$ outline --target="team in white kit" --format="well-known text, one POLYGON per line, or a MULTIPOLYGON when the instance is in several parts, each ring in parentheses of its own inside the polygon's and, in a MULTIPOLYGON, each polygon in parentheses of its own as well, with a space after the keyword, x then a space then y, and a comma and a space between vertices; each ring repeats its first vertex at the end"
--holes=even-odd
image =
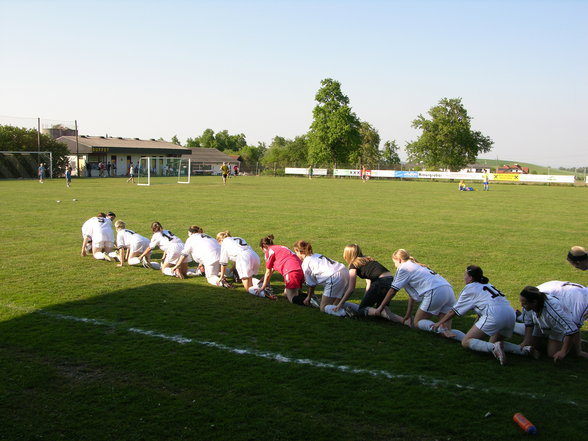
MULTIPOLYGON (((583 351, 580 330, 588 316, 588 289, 582 285, 564 281, 550 281, 537 286, 526 286, 520 293, 522 312, 519 317, 502 292, 490 283, 480 267, 471 264, 464 272, 465 286, 456 300, 453 288, 445 278, 416 260, 404 249, 396 250, 391 256, 397 270, 393 277, 381 264, 363 255, 356 243, 346 246, 344 252, 349 267, 313 251, 309 242, 296 241, 293 252, 273 244, 273 235, 263 238, 260 244, 266 258, 266 276, 259 280, 260 258, 244 238, 232 236, 229 231, 218 232, 216 239, 206 234, 200 226, 192 225, 188 230, 188 237, 185 243, 158 222, 151 223, 152 236, 150 240, 130 229, 120 220, 114 224, 117 234, 115 243, 113 230, 114 212, 107 212, 88 219, 82 226, 82 257, 91 253, 96 260, 117 261, 119 267, 126 264, 161 270, 164 275, 182 278, 203 275, 212 286, 235 288, 226 278, 232 276, 236 282, 241 282, 247 293, 276 300, 269 282, 273 268, 282 274, 286 285, 284 295, 291 303, 316 307, 328 314, 358 318, 376 316, 460 341, 464 348, 493 354, 501 364, 506 364, 506 353, 538 358, 542 349, 556 362, 570 354, 588 359, 588 353, 583 351), (403 287, 410 297, 404 318, 390 311, 391 300, 403 287), (452 327, 452 317, 464 315, 473 310, 479 317, 466 334, 452 327), (356 274, 368 281, 361 305, 346 300, 354 289, 356 274), (151 261, 152 250, 159 248, 164 252, 160 262, 151 261), (515 333, 524 336, 520 345, 506 341, 515 333), (324 287, 320 298, 314 294, 316 286, 324 287), (308 288, 306 294, 301 291, 303 279, 308 288), (413 318, 413 308, 418 303, 418 308, 413 318), (193 260, 196 268, 187 266, 193 260)), ((583 247, 573 247, 568 256, 569 263, 581 270, 586 270, 588 255, 583 247)))

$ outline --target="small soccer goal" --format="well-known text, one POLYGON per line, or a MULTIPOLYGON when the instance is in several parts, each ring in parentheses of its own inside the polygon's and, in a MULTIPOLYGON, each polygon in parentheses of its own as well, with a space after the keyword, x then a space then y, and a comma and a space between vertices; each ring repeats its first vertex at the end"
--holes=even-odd
POLYGON ((45 176, 53 178, 53 163, 52 152, 39 152, 17 151, 0 151, 0 178, 5 179, 39 179, 38 171, 41 163, 43 163, 45 168, 45 176))
POLYGON ((141 157, 138 164, 137 175, 137 185, 146 186, 163 183, 171 183, 190 184, 190 177, 191 163, 190 159, 180 158, 141 157))

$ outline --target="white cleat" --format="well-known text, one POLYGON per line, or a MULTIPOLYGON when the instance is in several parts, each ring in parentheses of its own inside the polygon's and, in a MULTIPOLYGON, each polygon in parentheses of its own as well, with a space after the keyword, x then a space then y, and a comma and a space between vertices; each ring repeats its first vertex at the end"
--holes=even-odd
POLYGON ((504 350, 504 346, 502 341, 501 341, 494 343, 494 348, 492 352, 495 357, 500 363, 501 366, 504 366, 506 363, 506 356, 504 350))

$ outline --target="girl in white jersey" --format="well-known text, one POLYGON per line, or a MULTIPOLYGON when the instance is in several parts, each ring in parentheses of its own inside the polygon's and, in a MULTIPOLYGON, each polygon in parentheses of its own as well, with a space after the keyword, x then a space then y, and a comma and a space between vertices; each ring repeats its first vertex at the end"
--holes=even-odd
POLYGON ((525 339, 521 345, 531 345, 539 351, 546 342, 548 356, 556 361, 561 360, 570 352, 577 356, 588 358, 588 353, 582 351, 580 331, 571 314, 556 295, 546 294, 536 287, 527 285, 520 293, 520 302, 525 311, 530 313, 530 322, 526 320, 526 327, 525 339))
POLYGON ((114 240, 114 236, 112 228, 112 222, 116 216, 112 211, 107 214, 100 212, 97 216, 89 219, 83 224, 82 229, 83 242, 81 252, 81 256, 86 256, 88 251, 92 252, 94 259, 101 260, 111 261, 117 254, 113 252, 114 240))
MULTIPOLYGON (((312 247, 310 243, 299 239, 294 245, 294 251, 302 263, 302 267, 305 281, 308 287, 308 292, 306 296, 303 295, 303 304, 309 305, 313 296, 315 287, 319 285, 324 287, 319 306, 321 311, 330 314, 342 317, 346 315, 344 308, 339 308, 336 312, 334 309, 344 294, 349 283, 349 271, 344 265, 320 254, 313 253, 312 247)), ((357 311, 357 305, 349 302, 350 303, 343 304, 357 311)))
POLYGON ((516 317, 516 313, 502 292, 489 283, 488 278, 483 275, 483 271, 479 266, 471 265, 465 269, 464 278, 466 285, 460 294, 458 301, 447 314, 431 327, 435 330, 442 329, 445 323, 456 315, 461 316, 473 309, 478 315, 478 320, 465 335, 460 331, 452 328, 451 332, 460 340, 463 347, 476 351, 493 353, 502 366, 506 363, 505 351, 521 355, 536 354, 530 346, 522 348, 518 345, 503 341, 512 336, 516 317))
POLYGON ((172 270, 179 270, 185 259, 191 256, 194 261, 200 266, 200 270, 205 276, 209 284, 216 286, 222 286, 226 288, 235 288, 230 283, 219 277, 221 266, 219 261, 221 247, 217 241, 209 235, 205 234, 203 229, 196 225, 192 225, 188 230, 189 237, 186 241, 180 257, 178 261, 172 270))
POLYGON ((163 228, 159 222, 152 222, 151 229, 153 233, 149 246, 138 258, 146 260, 144 262, 151 264, 147 257, 153 249, 159 247, 164 253, 161 262, 161 270, 165 275, 172 276, 186 276, 188 271, 188 264, 192 260, 188 256, 175 271, 172 269, 176 264, 181 256, 184 245, 182 241, 170 231, 163 228))
POLYGON ((129 265, 137 265, 141 264, 141 260, 139 257, 150 245, 149 239, 131 230, 127 229, 124 221, 119 220, 115 222, 115 226, 117 233, 117 239, 116 243, 119 250, 119 256, 118 258, 120 262, 117 266, 122 267, 126 259, 129 265))
MULTIPOLYGON (((441 276, 426 266, 419 263, 403 248, 393 252, 392 259, 397 269, 393 282, 377 312, 381 313, 384 305, 391 300, 400 289, 405 288, 409 296, 408 307, 402 322, 410 322, 412 315, 412 311, 416 302, 420 302, 419 308, 415 314, 414 325, 422 330, 431 331, 431 327, 434 323, 429 319, 435 315, 442 319, 451 309, 455 302, 455 296, 451 285, 441 276)), ((442 331, 446 337, 455 337, 446 329, 442 331)), ((447 328, 451 328, 451 320, 446 321, 447 328)))
POLYGON ((251 248, 243 238, 237 237, 232 237, 230 231, 218 232, 216 237, 217 241, 221 246, 220 261, 221 269, 220 278, 224 280, 227 267, 229 261, 234 261, 236 270, 241 280, 246 291, 251 293, 250 288, 253 288, 253 276, 257 275, 260 267, 260 259, 256 252, 251 248))

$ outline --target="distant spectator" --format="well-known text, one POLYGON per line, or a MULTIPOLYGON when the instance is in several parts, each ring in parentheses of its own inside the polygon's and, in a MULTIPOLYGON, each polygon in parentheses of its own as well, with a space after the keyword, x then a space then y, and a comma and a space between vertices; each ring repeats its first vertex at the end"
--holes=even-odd
POLYGON ((109 177, 111 176, 111 169, 112 165, 111 162, 108 162, 106 167, 107 171, 108 178, 109 177))
POLYGON ((40 183, 44 183, 45 171, 45 165, 44 163, 40 163, 38 170, 38 175, 39 181, 40 183))
POLYGON ((90 162, 88 161, 87 161, 85 166, 86 166, 87 177, 91 177, 91 173, 92 167, 90 162))

